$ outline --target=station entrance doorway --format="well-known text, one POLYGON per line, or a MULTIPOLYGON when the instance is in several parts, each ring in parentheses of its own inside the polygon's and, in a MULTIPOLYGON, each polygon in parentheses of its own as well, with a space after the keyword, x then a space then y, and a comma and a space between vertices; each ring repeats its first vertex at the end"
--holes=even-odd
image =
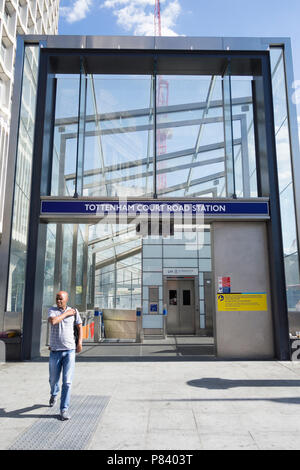
POLYGON ((202 347, 202 338, 209 338, 210 355, 213 354, 213 337, 212 320, 212 291, 207 291, 205 284, 208 277, 212 279, 211 265, 210 224, 204 225, 199 232, 194 228, 182 230, 175 227, 174 235, 142 237, 134 224, 121 225, 97 222, 93 224, 47 223, 47 227, 43 298, 42 347, 47 345, 49 330, 47 318, 48 308, 55 303, 55 294, 60 290, 68 291, 70 305, 78 309, 83 321, 83 343, 95 352, 98 346, 102 348, 102 355, 130 355, 134 354, 141 355, 141 349, 147 354, 160 354, 160 350, 167 350, 169 354, 175 353, 183 343, 188 355, 192 347, 198 356, 209 350, 202 347), (136 347, 137 339, 137 309, 141 309, 142 317, 143 347, 138 351, 136 347), (97 334, 99 315, 101 319, 101 332, 97 334), (185 275, 169 276, 170 272, 185 273, 185 275))
POLYGON ((43 298, 43 325, 48 327, 47 312, 58 290, 65 290, 70 293, 70 305, 78 309, 83 318, 84 341, 94 351, 102 349, 101 355, 163 357, 167 355, 204 355, 223 357, 273 357, 273 325, 268 253, 267 226, 265 221, 226 221, 216 220, 196 229, 181 231, 180 225, 174 227, 174 233, 169 236, 141 236, 134 224, 109 224, 104 222, 77 224, 49 223, 47 227, 43 298), (104 331, 99 342, 95 341, 95 312, 102 313, 104 331), (142 341, 137 339, 137 326, 141 323, 142 341), (137 319, 137 310, 141 311, 142 323, 137 319), (116 342, 127 345, 116 349, 116 342), (227 284, 220 285, 225 277, 227 284))

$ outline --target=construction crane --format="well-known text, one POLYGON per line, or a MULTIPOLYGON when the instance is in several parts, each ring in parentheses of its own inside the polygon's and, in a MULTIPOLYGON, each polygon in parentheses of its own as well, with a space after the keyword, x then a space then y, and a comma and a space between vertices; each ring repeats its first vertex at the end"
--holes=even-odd
MULTIPOLYGON (((167 107, 169 98, 169 84, 167 80, 163 79, 159 74, 157 84, 157 107, 167 107)), ((168 129, 157 129, 156 141, 157 147, 157 156, 163 155, 167 153, 167 147, 168 129)), ((158 162, 157 165, 158 174, 157 177, 157 188, 158 192, 163 192, 163 189, 167 187, 167 177, 166 173, 162 173, 158 170, 165 168, 165 164, 162 162, 158 162)), ((154 19, 154 30, 155 36, 161 36, 161 25, 160 4, 160 0, 155 0, 154 19)), ((160 114, 160 123, 167 119, 167 114, 160 114)))

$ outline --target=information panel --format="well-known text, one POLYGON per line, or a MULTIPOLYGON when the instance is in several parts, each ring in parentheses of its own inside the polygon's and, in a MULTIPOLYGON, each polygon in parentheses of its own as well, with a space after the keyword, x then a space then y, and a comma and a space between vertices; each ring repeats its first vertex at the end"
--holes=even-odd
POLYGON ((267 311, 267 293, 231 293, 229 294, 217 294, 218 311, 267 311))

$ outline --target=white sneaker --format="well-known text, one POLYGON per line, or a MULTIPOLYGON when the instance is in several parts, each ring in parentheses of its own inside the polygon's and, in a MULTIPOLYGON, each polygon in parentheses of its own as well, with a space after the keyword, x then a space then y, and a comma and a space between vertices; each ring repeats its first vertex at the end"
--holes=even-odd
POLYGON ((69 413, 68 415, 67 410, 62 410, 60 413, 60 418, 62 421, 69 420, 70 418, 69 413))

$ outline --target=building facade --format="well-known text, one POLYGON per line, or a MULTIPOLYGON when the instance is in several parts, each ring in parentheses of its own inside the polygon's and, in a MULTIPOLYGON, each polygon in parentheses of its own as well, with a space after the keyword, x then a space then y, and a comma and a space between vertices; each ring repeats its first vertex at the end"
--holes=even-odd
POLYGON ((13 105, 13 125, 19 131, 10 137, 3 238, 1 246, 0 311, 1 328, 4 332, 13 325, 21 333, 22 357, 28 359, 37 355, 47 342, 47 308, 55 302, 55 293, 62 288, 70 293, 70 302, 88 318, 88 313, 103 311, 107 333, 112 323, 118 326, 111 335, 116 337, 135 324, 135 310, 142 311, 143 335, 183 335, 213 337, 217 357, 262 359, 277 358, 284 360, 290 357, 289 335, 300 329, 297 304, 300 298, 299 257, 300 167, 296 110, 292 101, 293 74, 290 40, 277 38, 170 38, 25 36, 19 44, 13 105))
MULTIPOLYGON (((34 34, 57 34, 58 30, 58 16, 59 0, 0 0, 0 42, 1 46, 0 59, 0 233, 2 236, 2 228, 6 171, 7 167, 7 162, 8 144, 11 116, 11 103, 14 75, 14 69, 17 41, 17 35, 34 34)), ((32 69, 35 64, 31 64, 32 69)))

